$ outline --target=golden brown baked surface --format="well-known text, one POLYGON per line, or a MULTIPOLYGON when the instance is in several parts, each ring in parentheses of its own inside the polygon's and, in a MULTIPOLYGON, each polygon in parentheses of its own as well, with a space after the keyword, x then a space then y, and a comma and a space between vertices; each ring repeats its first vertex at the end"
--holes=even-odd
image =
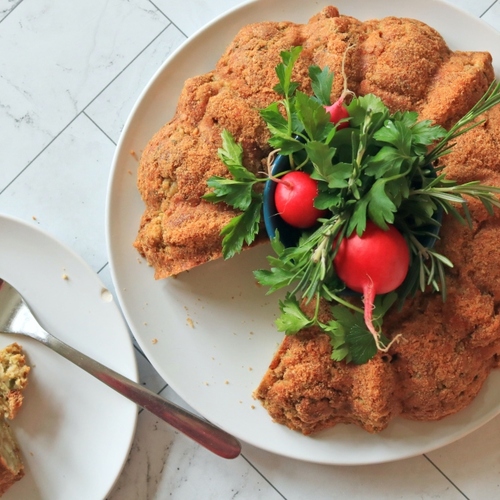
POLYGON ((6 420, 2 418, 0 421, 0 441, 1 445, 0 462, 0 497, 12 486, 23 477, 25 473, 20 451, 12 430, 6 420))
MULTIPOLYGON (((220 231, 236 213, 222 204, 216 205, 202 201, 208 177, 228 174, 217 155, 223 129, 228 129, 243 146, 245 165, 255 173, 264 168, 268 152, 268 132, 257 111, 279 98, 272 89, 277 82, 274 68, 280 61, 280 52, 299 45, 304 47, 293 74, 305 92, 309 91, 308 66, 328 67, 340 76, 342 60, 347 49, 346 68, 348 88, 358 95, 376 93, 391 110, 415 110, 424 118, 448 127, 471 108, 494 78, 490 55, 485 52, 452 52, 437 32, 419 21, 392 17, 364 22, 339 14, 335 7, 327 7, 306 23, 266 22, 247 26, 238 33, 211 73, 190 78, 184 86, 174 117, 151 140, 143 151, 138 172, 138 187, 146 206, 134 245, 155 269, 155 278, 165 278, 221 256, 220 231)), ((370 432, 381 432, 395 416, 418 420, 437 420, 465 408, 478 393, 491 370, 498 365, 500 350, 500 319, 496 313, 500 302, 500 258, 495 251, 500 237, 499 214, 490 218, 479 204, 472 201, 473 230, 448 217, 444 221, 440 246, 455 264, 448 277, 448 299, 444 304, 440 295, 419 294, 399 312, 391 312, 385 319, 384 330, 390 337, 402 332, 402 340, 386 355, 378 355, 368 363, 359 366, 331 361, 328 336, 313 329, 285 338, 255 394, 275 421, 308 435, 342 422, 358 425, 370 432)), ((500 130, 500 108, 489 112, 487 122, 459 139, 454 153, 446 159, 448 177, 464 182, 472 179, 500 186, 500 142, 494 132, 500 130)), ((335 78, 332 100, 342 94, 343 80, 335 78)))
MULTIPOLYGON (((174 117, 149 141, 142 154, 138 171, 138 187, 146 206, 134 245, 154 268, 156 279, 165 278, 221 256, 220 231, 236 213, 222 204, 205 203, 200 197, 207 191, 206 180, 213 175, 227 175, 227 170, 216 155, 221 143, 221 132, 227 128, 244 147, 244 160, 246 167, 255 172, 263 169, 269 150, 267 144, 268 132, 257 111, 279 98, 272 89, 278 81, 274 69, 280 61, 280 52, 301 44, 304 49, 296 66, 294 79, 302 83, 302 90, 308 91, 308 67, 313 64, 327 66, 340 76, 343 55, 349 46, 346 68, 348 87, 358 95, 375 92, 393 110, 416 110, 423 116, 447 127, 467 111, 485 91, 493 76, 490 54, 483 52, 451 52, 437 32, 419 21, 392 17, 364 22, 339 14, 335 7, 326 7, 305 24, 285 22, 265 22, 246 26, 234 38, 212 72, 189 79, 183 88, 174 117)), ((337 77, 332 93, 333 100, 341 94, 343 78, 337 77)))
POLYGON ((0 424, 0 496, 8 490, 13 484, 21 479, 25 473, 20 450, 13 432, 7 420, 12 420, 18 412, 23 402, 22 392, 27 386, 30 368, 27 364, 22 348, 19 344, 13 343, 0 350, 0 403, 1 407, 0 424))
MULTIPOLYGON (((420 294, 407 302, 401 312, 390 311, 384 318, 384 331, 390 338, 401 332, 403 338, 392 347, 387 355, 378 355, 366 364, 359 366, 331 361, 329 339, 324 333, 308 331, 284 339, 260 385, 255 392, 274 420, 307 435, 342 422, 356 424, 370 432, 382 431, 395 416, 416 420, 437 420, 462 410, 474 399, 492 369, 498 367, 500 351, 500 317, 497 310, 500 300, 500 256, 498 249, 500 238, 500 213, 490 217, 480 203, 471 200, 472 230, 449 216, 444 220, 439 248, 456 265, 447 275, 448 295, 444 304, 439 294, 420 294)), ((446 158, 446 175, 462 182, 477 180, 487 184, 500 186, 500 105, 486 114, 486 122, 458 139, 454 152, 446 158)))
POLYGON ((25 356, 20 345, 16 343, 14 343, 0 350, 0 407, 3 418, 13 419, 16 415, 22 404, 23 400, 23 396, 22 392, 25 388, 28 382, 28 376, 30 369, 26 364, 25 356))

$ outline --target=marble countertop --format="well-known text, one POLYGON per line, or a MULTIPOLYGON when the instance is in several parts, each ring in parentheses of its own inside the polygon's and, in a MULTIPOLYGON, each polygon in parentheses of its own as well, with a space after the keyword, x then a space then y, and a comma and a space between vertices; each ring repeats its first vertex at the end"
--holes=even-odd
MULTIPOLYGON (((240 0, 70 0, 0 0, 0 141, 2 156, 0 172, 0 213, 11 215, 37 225, 77 252, 112 290, 106 246, 104 220, 107 182, 115 148, 125 121, 137 97, 161 63, 182 43, 198 29, 226 10, 240 4, 240 0)), ((396 499, 483 499, 500 498, 500 421, 498 417, 459 441, 427 454, 396 462, 365 466, 332 466, 309 464, 273 455, 244 443, 241 457, 228 461, 216 457, 147 412, 140 410, 135 438, 123 470, 107 500, 164 499, 282 499, 297 500, 305 498, 396 499)), ((500 0, 449 0, 500 31, 500 0)), ((136 345, 136 353, 141 383, 167 398, 184 405, 158 374, 136 345)))

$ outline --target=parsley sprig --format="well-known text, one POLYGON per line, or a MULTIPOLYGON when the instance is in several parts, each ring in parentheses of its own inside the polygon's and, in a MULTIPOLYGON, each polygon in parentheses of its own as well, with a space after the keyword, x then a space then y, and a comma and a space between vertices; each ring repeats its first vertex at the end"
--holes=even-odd
MULTIPOLYGON (((480 124, 479 116, 500 102, 500 83, 494 82, 474 107, 448 131, 426 120, 419 120, 418 114, 410 111, 391 113, 379 98, 371 94, 353 98, 347 106, 350 118, 348 127, 338 131, 325 110, 329 104, 334 74, 327 68, 309 67, 312 95, 305 94, 292 79, 294 65, 300 56, 301 46, 281 53, 282 62, 275 68, 279 83, 273 88, 281 98, 259 112, 271 134, 269 145, 283 156, 288 157, 290 168, 306 170, 319 183, 319 194, 315 202, 316 208, 328 210, 329 217, 321 220, 317 228, 302 233, 296 245, 285 247, 277 233, 271 240, 274 255, 268 257, 269 269, 255 271, 256 280, 269 288, 269 294, 286 286, 290 289, 279 305, 281 314, 277 320, 278 329, 290 335, 314 324, 330 335, 334 359, 363 363, 378 352, 375 340, 365 327, 359 300, 348 295, 333 266, 333 259, 341 240, 355 232, 362 236, 368 219, 384 229, 393 223, 406 238, 411 254, 410 270, 404 283, 397 291, 377 298, 375 316, 380 333, 379 345, 388 346, 390 341, 381 333, 383 315, 394 303, 429 287, 446 298, 445 268, 454 266, 451 261, 432 247, 440 225, 440 213, 451 214, 461 221, 472 224, 467 205, 468 197, 480 200, 489 212, 499 205, 500 188, 475 182, 460 184, 447 178, 440 168, 435 170, 436 161, 450 153, 456 138, 480 124), (331 302, 332 319, 325 323, 320 320, 319 305, 322 299, 331 302), (316 304, 313 316, 309 317, 301 310, 301 302, 316 304)), ((257 184, 268 179, 255 176, 243 166, 241 145, 225 130, 219 156, 227 167, 231 178, 213 177, 207 182, 211 190, 204 198, 209 201, 225 203, 241 212, 223 230, 223 256, 229 258, 242 250, 244 244, 251 244, 259 232, 263 199, 257 184)))
POLYGON ((223 258, 228 259, 241 251, 244 243, 251 245, 260 230, 260 223, 263 200, 262 194, 254 189, 256 183, 264 181, 243 166, 243 149, 234 139, 228 131, 224 130, 222 134, 222 147, 218 151, 219 157, 226 166, 231 176, 230 178, 216 176, 212 176, 206 184, 213 190, 204 195, 203 199, 215 203, 222 202, 242 212, 232 219, 221 231, 222 238, 223 258))

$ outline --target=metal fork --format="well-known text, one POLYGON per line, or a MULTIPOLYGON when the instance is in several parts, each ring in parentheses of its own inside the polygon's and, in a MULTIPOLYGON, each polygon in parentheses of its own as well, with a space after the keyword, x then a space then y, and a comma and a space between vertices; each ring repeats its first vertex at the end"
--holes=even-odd
POLYGON ((30 337, 42 343, 75 364, 138 405, 149 411, 212 452, 224 458, 230 459, 238 456, 241 451, 241 446, 237 439, 221 429, 176 405, 162 398, 158 395, 87 356, 61 341, 42 328, 26 302, 18 291, 6 281, 0 278, 0 333, 17 334, 30 337))

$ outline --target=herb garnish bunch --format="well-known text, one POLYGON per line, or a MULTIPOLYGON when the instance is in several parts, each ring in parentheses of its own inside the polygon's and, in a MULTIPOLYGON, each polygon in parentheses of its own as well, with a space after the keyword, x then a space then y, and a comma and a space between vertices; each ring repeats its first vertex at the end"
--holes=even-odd
MULTIPOLYGON (((346 89, 338 102, 332 105, 330 99, 334 74, 327 68, 309 67, 312 95, 302 92, 292 78, 293 68, 303 48, 295 47, 281 54, 282 62, 275 68, 279 83, 273 88, 282 99, 259 111, 270 132, 271 162, 277 153, 288 158, 289 171, 304 171, 318 184, 314 205, 322 214, 314 227, 303 230, 295 246, 284 247, 278 232, 270 239, 275 255, 267 257, 271 268, 254 272, 257 282, 270 288, 269 293, 285 287, 290 290, 279 304, 281 313, 276 322, 278 329, 291 335, 304 328, 317 325, 331 337, 332 359, 364 363, 380 351, 387 351, 392 342, 381 331, 383 316, 394 303, 429 287, 446 298, 445 268, 454 266, 447 257, 432 249, 440 224, 440 213, 451 214, 463 222, 471 224, 467 206, 467 197, 479 199, 490 213, 500 204, 496 196, 500 188, 473 182, 461 184, 447 178, 435 162, 450 152, 457 137, 481 123, 477 117, 500 102, 500 84, 495 81, 475 106, 448 131, 426 120, 420 121, 416 112, 397 112, 392 114, 379 98, 373 95, 353 96, 346 89), (359 299, 346 292, 349 279, 341 279, 335 265, 343 244, 374 231, 385 235, 394 230, 404 238, 408 255, 403 283, 394 290, 379 292, 380 288, 371 278, 362 289, 364 308, 359 299), (319 309, 321 298, 331 304, 332 319, 326 322, 320 320, 319 309), (347 117, 332 121, 333 114, 328 111, 342 105, 347 117), (311 318, 301 310, 301 302, 312 302, 315 311, 311 318), (343 103, 347 95, 351 102, 343 103)), ((242 148, 227 131, 223 131, 219 155, 232 177, 211 177, 207 183, 211 190, 204 198, 212 202, 223 202, 240 211, 222 231, 224 257, 229 258, 240 252, 244 244, 252 244, 260 229, 263 200, 262 190, 255 187, 262 182, 283 182, 288 171, 259 177, 246 169, 242 161, 242 148)), ((376 259, 384 260, 384 243, 376 259)), ((387 273, 391 273, 392 262, 386 262, 387 273)))

